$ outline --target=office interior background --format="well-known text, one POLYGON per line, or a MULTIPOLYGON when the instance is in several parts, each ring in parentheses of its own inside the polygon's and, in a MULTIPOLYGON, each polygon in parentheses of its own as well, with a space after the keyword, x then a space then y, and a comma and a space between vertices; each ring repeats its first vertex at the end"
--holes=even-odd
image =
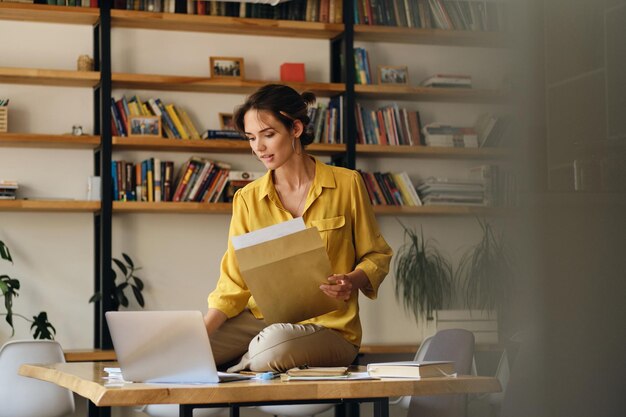
MULTIPOLYGON (((626 148, 626 0, 509 0, 510 48, 490 48, 357 42, 368 49, 372 65, 408 65, 410 83, 416 85, 434 72, 471 74, 475 88, 496 89, 510 84, 513 98, 507 109, 516 115, 516 156, 507 162, 523 181, 519 206, 492 221, 505 232, 517 254, 516 286, 510 312, 510 329, 533 329, 539 340, 526 371, 539 382, 526 384, 519 415, 573 416, 623 415, 626 404, 621 392, 625 355, 624 309, 626 148)), ((0 237, 12 250, 14 264, 2 268, 20 279, 22 287, 13 309, 29 317, 44 309, 57 330, 56 338, 67 350, 93 346, 93 305, 87 302, 93 293, 93 214, 0 212, 0 237)), ((138 274, 145 282, 146 310, 189 309, 206 311, 206 298, 217 282, 220 261, 226 247, 229 215, 133 213, 113 216, 113 257, 127 252, 142 269, 138 274)), ((112 72, 209 76, 209 56, 243 56, 246 79, 277 80, 282 62, 304 62, 308 81, 329 81, 329 41, 319 40, 117 28, 112 31, 112 72)), ((18 179, 21 197, 85 199, 88 180, 93 171, 93 151, 2 147, 0 151, 0 179, 18 179)), ((0 21, 0 66, 75 70, 78 55, 93 53, 90 26, 0 21)), ((10 131, 59 134, 71 131, 73 125, 81 125, 85 132, 93 132, 93 103, 91 89, 2 84, 0 97, 11 99, 10 131)), ((414 318, 395 297, 393 270, 382 285, 377 301, 360 297, 364 344, 417 344, 434 330, 432 323, 414 318)), ((406 226, 423 229, 456 265, 465 250, 480 239, 481 228, 473 216, 403 216, 398 219, 406 226)), ((243 95, 131 90, 114 90, 113 96, 157 97, 183 107, 202 129, 219 129, 218 113, 228 113, 245 99, 243 95)), ((357 157, 357 168, 369 171, 407 171, 415 183, 430 176, 464 178, 477 161, 457 160, 357 157)), ((423 121, 470 125, 484 112, 501 110, 502 104, 409 102, 401 104, 419 111, 423 121)), ((377 216, 383 235, 396 252, 403 244, 403 227, 395 216, 377 216)), ((215 154, 208 157, 231 164, 234 169, 259 171, 264 169, 250 154, 215 154)), ((116 152, 114 159, 138 161, 151 157, 174 160, 178 166, 189 157, 186 153, 116 152)), ((28 324, 16 318, 16 338, 31 338, 28 324)), ((0 324, 0 343, 11 339, 10 327, 0 324)), ((464 308, 460 294, 451 307, 464 308)), ((391 101, 370 102, 371 108, 391 101)), ((131 309, 140 308, 131 300, 131 309)))

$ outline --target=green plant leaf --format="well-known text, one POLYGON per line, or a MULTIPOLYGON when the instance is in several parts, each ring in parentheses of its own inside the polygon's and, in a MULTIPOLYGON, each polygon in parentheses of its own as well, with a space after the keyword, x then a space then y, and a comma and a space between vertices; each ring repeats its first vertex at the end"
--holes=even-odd
POLYGON ((89 303, 91 303, 100 302, 102 299, 102 294, 101 292, 97 292, 89 299, 89 303))
POLYGON ((140 306, 143 308, 145 305, 144 297, 143 296, 140 289, 137 287, 133 285, 131 285, 132 290, 134 294, 135 298, 140 306))
POLYGON ((0 241, 0 258, 8 261, 12 263, 13 263, 13 261, 8 246, 2 241, 0 241))
POLYGON ((56 330, 52 324, 48 320, 47 313, 43 311, 37 316, 33 316, 33 322, 30 327, 33 332, 33 337, 36 339, 42 339, 53 340, 56 333, 56 330))
POLYGON ((112 260, 118 267, 125 276, 127 275, 128 271, 126 266, 123 262, 116 258, 113 258, 112 260))
POLYGON ((144 287, 144 283, 143 282, 139 277, 134 276, 132 277, 136 287, 141 291, 144 287))
POLYGON ((122 253, 122 255, 125 260, 127 264, 130 268, 134 269, 134 264, 132 260, 129 255, 125 254, 127 253, 122 253))

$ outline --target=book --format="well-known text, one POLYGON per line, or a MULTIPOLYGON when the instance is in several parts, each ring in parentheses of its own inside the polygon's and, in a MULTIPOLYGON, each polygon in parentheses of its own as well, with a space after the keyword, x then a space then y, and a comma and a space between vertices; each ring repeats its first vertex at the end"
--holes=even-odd
POLYGON ((399 362, 371 363, 367 365, 367 371, 370 376, 382 378, 412 378, 416 379, 432 377, 454 376, 454 363, 449 361, 422 361, 418 362, 412 361, 401 361, 399 362))
POLYGON ((210 129, 205 131, 202 135, 202 139, 206 140, 207 139, 236 139, 245 140, 246 138, 240 133, 236 131, 232 130, 214 130, 210 129))
POLYGON ((472 81, 471 76, 466 75, 452 74, 435 74, 430 77, 422 81, 420 85, 427 87, 436 87, 459 88, 472 88, 472 81))
POLYGON ((305 366, 303 367, 297 367, 289 369, 286 373, 292 377, 300 376, 301 377, 331 376, 340 376, 347 375, 348 371, 348 367, 311 367, 305 366))

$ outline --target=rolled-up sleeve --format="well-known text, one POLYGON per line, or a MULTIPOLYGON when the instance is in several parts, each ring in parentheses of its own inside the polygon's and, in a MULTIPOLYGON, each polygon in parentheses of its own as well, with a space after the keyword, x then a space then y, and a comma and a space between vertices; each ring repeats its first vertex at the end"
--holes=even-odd
POLYGON ((231 238, 248 232, 248 208, 239 190, 235 194, 233 200, 233 211, 229 231, 228 248, 221 261, 220 276, 215 290, 209 294, 208 301, 209 308, 214 308, 220 310, 230 318, 234 317, 243 311, 247 304, 250 298, 250 292, 245 283, 240 272, 234 249, 232 245, 231 238))
POLYGON ((355 269, 360 269, 367 275, 370 282, 371 288, 366 288, 361 291, 369 298, 374 300, 377 296, 378 288, 388 273, 392 255, 392 250, 381 234, 373 211, 365 185, 359 173, 354 170, 354 179, 352 183, 352 215, 355 251, 357 262, 355 269))

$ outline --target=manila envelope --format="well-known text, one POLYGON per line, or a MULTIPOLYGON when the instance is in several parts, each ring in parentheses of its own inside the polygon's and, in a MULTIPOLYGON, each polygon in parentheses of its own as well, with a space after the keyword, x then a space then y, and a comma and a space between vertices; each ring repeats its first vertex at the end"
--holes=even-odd
POLYGON ((330 262, 323 242, 316 228, 310 228, 235 251, 241 273, 267 323, 295 323, 327 313, 338 309, 343 302, 330 298, 321 291, 319 287, 322 283, 328 283, 327 278, 332 274, 330 262))

